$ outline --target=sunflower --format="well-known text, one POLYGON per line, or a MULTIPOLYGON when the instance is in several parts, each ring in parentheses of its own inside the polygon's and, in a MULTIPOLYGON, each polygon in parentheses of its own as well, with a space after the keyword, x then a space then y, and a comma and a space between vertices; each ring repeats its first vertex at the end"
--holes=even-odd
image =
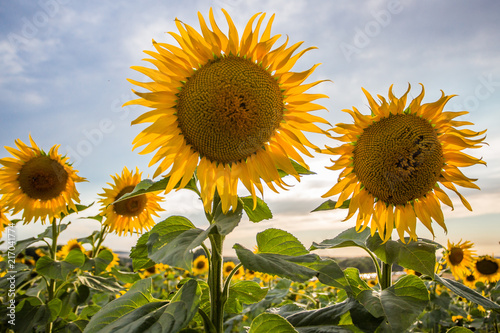
POLYGON ((243 279, 245 272, 244 268, 241 265, 235 272, 232 277, 233 280, 238 280, 243 279))
POLYGON ((461 279, 464 285, 472 289, 475 289, 476 282, 479 280, 476 278, 477 272, 476 274, 470 270, 466 272, 465 272, 461 279))
POLYGON ((121 175, 111 176, 114 180, 114 184, 108 183, 112 188, 104 188, 104 193, 100 194, 103 198, 98 201, 102 204, 101 215, 106 217, 104 223, 109 226, 109 230, 116 233, 120 236, 128 232, 132 235, 133 231, 140 233, 145 229, 148 230, 154 225, 154 221, 151 215, 158 216, 157 212, 164 210, 158 205, 163 199, 154 192, 151 192, 124 200, 113 204, 117 200, 125 194, 132 192, 135 187, 141 180, 142 173, 136 168, 135 174, 124 167, 121 175))
POLYGON ((1 206, 0 209, 0 238, 1 238, 6 226, 8 226, 10 223, 9 219, 7 218, 5 214, 7 212, 1 206))
POLYGON ((469 268, 473 266, 473 255, 475 255, 475 251, 469 249, 473 248, 473 243, 467 241, 463 243, 461 239, 458 243, 451 243, 448 239, 448 247, 445 253, 445 258, 447 266, 449 267, 453 275, 457 279, 459 279, 469 272, 469 268))
POLYGON ((444 105, 453 97, 443 94, 436 102, 421 104, 424 94, 424 88, 422 84, 422 92, 405 108, 409 88, 401 98, 396 98, 392 92, 392 85, 389 91, 389 102, 380 95, 381 104, 377 103, 367 91, 363 89, 369 103, 372 115, 363 115, 355 108, 343 111, 348 113, 354 118, 354 124, 337 124, 333 131, 342 136, 334 138, 345 143, 335 148, 328 147, 324 152, 340 156, 328 170, 341 170, 338 181, 323 197, 340 195, 335 207, 339 207, 350 197, 348 214, 345 220, 349 219, 358 211, 356 227, 359 232, 371 224, 372 237, 377 231, 385 242, 390 238, 395 226, 402 241, 406 231, 412 240, 417 240, 416 222, 417 218, 434 234, 431 224, 434 219, 446 232, 446 228, 440 202, 453 208, 453 204, 441 185, 457 194, 466 208, 472 210, 470 205, 454 185, 471 188, 479 189, 472 179, 465 176, 458 168, 486 163, 460 151, 466 148, 479 148, 483 143, 484 137, 473 139, 487 131, 475 132, 468 129, 460 130, 456 128, 473 123, 453 119, 469 112, 443 112, 444 105))
POLYGON ((209 266, 208 260, 205 255, 199 255, 193 262, 193 273, 196 275, 203 275, 208 272, 209 266))
POLYGON ((35 223, 39 218, 44 225, 46 219, 60 218, 62 214, 67 215, 68 209, 77 210, 74 202, 79 202, 79 194, 76 189, 75 183, 87 180, 79 176, 69 163, 69 158, 61 156, 58 152, 59 145, 53 146, 47 154, 38 147, 30 135, 31 148, 19 140, 15 141, 17 148, 5 147, 15 158, 6 157, 0 160, 3 166, 0 170, 0 194, 3 195, 0 203, 8 209, 13 209, 12 215, 23 210, 23 219, 25 224, 34 219, 35 223))
POLYGON ((57 252, 56 256, 61 259, 65 259, 69 252, 76 249, 83 253, 86 251, 81 242, 79 242, 75 239, 70 239, 72 240, 69 240, 67 244, 66 244, 57 252))
POLYGON ((225 277, 229 276, 229 275, 236 266, 234 262, 230 261, 223 263, 223 276, 225 277))
POLYGON ((477 258, 474 263, 474 271, 476 274, 479 281, 494 283, 500 280, 500 260, 488 255, 484 255, 477 258))
POLYGON ((259 32, 266 14, 258 13, 251 17, 240 39, 236 28, 227 12, 223 9, 230 31, 226 36, 216 24, 211 8, 209 14, 211 31, 202 15, 198 12, 201 34, 190 26, 176 19, 175 22, 180 34, 170 32, 181 47, 152 41, 156 52, 144 51, 153 58, 146 60, 158 68, 131 67, 151 78, 152 82, 144 83, 128 80, 134 84, 150 91, 146 93, 135 92, 140 98, 128 102, 123 105, 139 104, 153 109, 134 120, 131 124, 152 123, 134 139, 134 148, 145 146, 141 153, 145 154, 157 150, 149 165, 160 163, 153 177, 168 171, 165 176, 169 177, 166 193, 174 188, 183 189, 196 172, 201 189, 201 197, 206 211, 210 212, 215 193, 220 195, 223 213, 238 205, 237 188, 240 180, 252 196, 256 206, 256 188, 263 195, 262 180, 271 190, 278 192, 275 186, 284 189, 288 186, 283 180, 279 170, 283 171, 299 180, 300 176, 293 166, 291 159, 308 168, 298 152, 313 157, 307 148, 318 149, 305 137, 304 132, 326 133, 313 123, 329 123, 325 120, 308 112, 326 108, 312 102, 327 95, 304 93, 322 81, 303 84, 319 64, 301 72, 290 71, 299 58, 314 46, 294 54, 302 42, 287 47, 288 41, 278 47, 272 48, 281 35, 271 36, 272 16, 259 38, 259 32))

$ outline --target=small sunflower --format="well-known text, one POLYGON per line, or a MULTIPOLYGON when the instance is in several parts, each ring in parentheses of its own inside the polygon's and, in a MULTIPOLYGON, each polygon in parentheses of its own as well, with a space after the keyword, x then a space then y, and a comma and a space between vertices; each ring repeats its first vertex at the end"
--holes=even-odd
POLYGON ((461 279, 464 285, 472 289, 475 289, 476 282, 478 282, 478 280, 476 277, 477 273, 472 272, 474 271, 469 270, 468 272, 465 272, 461 279))
POLYGON ((494 283, 500 280, 500 260, 488 255, 484 255, 477 258, 474 263, 474 271, 476 274, 479 281, 494 283))
POLYGON ((223 263, 223 276, 225 277, 229 276, 229 275, 236 266, 234 262, 230 261, 223 263))
POLYGON ((1 238, 6 226, 7 226, 10 224, 10 220, 7 218, 5 208, 4 210, 1 206, 0 209, 0 238, 1 238))
POLYGON ((279 170, 300 178, 292 163, 291 159, 308 168, 298 151, 312 157, 307 148, 318 149, 305 136, 303 132, 325 133, 313 123, 329 124, 325 120, 308 112, 326 108, 312 102, 327 95, 304 93, 322 81, 303 84, 318 65, 302 72, 291 72, 292 68, 299 58, 311 47, 294 54, 302 42, 287 47, 288 41, 278 47, 272 48, 281 35, 271 36, 272 16, 259 38, 265 14, 259 13, 252 16, 246 26, 240 39, 236 28, 228 13, 223 9, 230 31, 226 36, 216 24, 212 9, 209 13, 211 31, 202 15, 198 13, 202 34, 176 18, 175 22, 180 34, 170 32, 181 47, 152 41, 157 52, 144 51, 154 59, 145 59, 158 68, 131 67, 151 78, 152 82, 144 83, 128 80, 134 84, 150 91, 146 93, 135 92, 140 98, 129 102, 124 105, 139 104, 153 109, 134 120, 131 124, 152 123, 135 138, 133 147, 146 146, 141 153, 146 154, 157 150, 149 165, 160 163, 153 177, 168 171, 165 177, 169 177, 166 193, 175 187, 184 188, 195 173, 200 183, 202 200, 206 211, 210 211, 215 192, 220 196, 224 213, 238 204, 237 189, 239 181, 250 191, 256 205, 256 189, 263 193, 262 179, 271 190, 277 192, 275 185, 283 189, 288 186, 282 179, 279 170))
POLYGON ((473 243, 467 241, 463 243, 461 239, 458 243, 451 243, 448 239, 448 247, 445 254, 445 258, 447 266, 449 267, 453 275, 456 279, 460 279, 463 276, 469 272, 469 268, 473 266, 473 255, 475 255, 475 251, 469 249, 473 248, 473 243))
POLYGON ((104 193, 100 194, 103 198, 98 201, 102 204, 101 215, 106 217, 104 223, 110 227, 110 231, 115 232, 120 236, 128 232, 132 235, 134 231, 141 233, 144 229, 148 230, 155 224, 152 215, 159 217, 158 212, 163 210, 158 203, 164 199, 153 192, 147 193, 142 195, 133 197, 114 204, 113 203, 125 194, 132 192, 135 187, 141 180, 141 174, 137 168, 135 173, 130 171, 125 166, 121 175, 111 176, 114 180, 114 184, 108 183, 112 188, 104 188, 104 193))
POLYGON ((336 207, 340 207, 350 196, 349 210, 346 220, 351 218, 357 210, 356 228, 361 231, 371 223, 371 235, 378 231, 381 238, 386 242, 390 237, 395 226, 402 241, 406 232, 412 240, 417 240, 416 227, 417 218, 434 234, 431 224, 433 219, 446 231, 440 201, 453 208, 452 202, 440 185, 455 192, 467 209, 472 210, 470 204, 457 190, 455 186, 479 189, 472 179, 465 176, 458 168, 486 163, 460 151, 467 148, 479 148, 483 143, 484 137, 473 139, 487 131, 476 132, 456 127, 473 124, 465 121, 456 121, 455 118, 468 112, 443 112, 444 105, 453 97, 443 94, 436 102, 421 104, 424 94, 424 88, 422 84, 422 92, 405 108, 408 91, 399 99, 392 94, 392 85, 389 91, 389 103, 380 95, 381 104, 377 103, 367 91, 363 89, 369 103, 372 115, 363 115, 355 108, 343 111, 348 113, 354 118, 354 124, 337 124, 333 131, 342 136, 334 138, 345 143, 337 148, 327 147, 326 153, 340 156, 329 169, 334 170, 342 170, 337 183, 323 197, 340 194, 336 207))
POLYGON ((239 280, 244 278, 244 275, 245 271, 243 267, 241 265, 235 272, 232 277, 232 280, 239 280))
POLYGON ((31 148, 20 140, 15 141, 17 148, 5 147, 15 158, 2 158, 0 162, 3 166, 0 170, 0 193, 2 197, 1 202, 8 210, 13 209, 12 215, 23 210, 23 219, 25 224, 34 219, 35 223, 39 218, 44 225, 46 219, 60 218, 62 214, 67 215, 68 209, 77 210, 74 202, 79 202, 79 195, 74 183, 86 181, 86 178, 79 177, 69 162, 69 158, 61 156, 58 152, 59 145, 52 146, 48 154, 41 150, 30 136, 31 148))
POLYGON ((86 251, 81 242, 79 242, 75 239, 71 239, 57 252, 56 256, 61 259, 64 259, 69 253, 71 251, 76 249, 83 253, 86 251))
POLYGON ((209 264, 208 260, 205 255, 199 255, 193 262, 193 273, 196 275, 203 275, 208 272, 209 268, 209 264))
POLYGON ((256 276, 256 272, 252 270, 247 269, 245 270, 244 279, 247 280, 254 280, 256 276))

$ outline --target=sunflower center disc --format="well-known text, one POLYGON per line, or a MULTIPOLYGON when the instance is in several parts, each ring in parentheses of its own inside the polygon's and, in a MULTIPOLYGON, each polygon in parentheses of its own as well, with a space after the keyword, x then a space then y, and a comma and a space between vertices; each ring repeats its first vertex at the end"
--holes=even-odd
MULTIPOLYGON (((117 214, 125 216, 138 216, 142 212, 146 205, 147 201, 147 198, 145 194, 127 199, 114 204, 114 210, 117 214)), ((127 186, 120 191, 115 200, 117 200, 125 194, 132 192, 135 186, 127 186)))
POLYGON ((459 265, 462 261, 464 257, 464 254, 462 249, 458 248, 453 248, 450 250, 449 259, 452 265, 459 265))
POLYGON ((499 269, 499 265, 495 262, 491 260, 485 259, 481 260, 476 263, 476 268, 478 272, 484 275, 491 275, 495 274, 498 270, 499 269))
POLYGON ((278 83, 266 70, 249 60, 233 56, 224 56, 210 61, 195 72, 188 80, 180 92, 177 107, 177 113, 179 126, 187 142, 201 155, 206 157, 212 161, 226 163, 236 162, 244 159, 258 150, 270 139, 282 120, 284 108, 283 97, 278 83))
POLYGON ((201 261, 199 261, 196 266, 196 268, 201 270, 201 269, 205 268, 205 262, 201 261))
POLYGON ((53 160, 47 156, 40 156, 31 159, 22 166, 19 172, 18 180, 21 190, 29 197, 33 199, 48 200, 58 197, 60 193, 65 190, 68 178, 68 174, 62 165, 57 161, 53 160))
POLYGON ((403 205, 412 200, 422 197, 433 188, 441 174, 441 170, 444 165, 442 147, 432 126, 427 120, 417 116, 404 114, 402 115, 392 115, 377 122, 366 128, 358 140, 354 152, 354 171, 361 182, 372 195, 388 204, 403 205))

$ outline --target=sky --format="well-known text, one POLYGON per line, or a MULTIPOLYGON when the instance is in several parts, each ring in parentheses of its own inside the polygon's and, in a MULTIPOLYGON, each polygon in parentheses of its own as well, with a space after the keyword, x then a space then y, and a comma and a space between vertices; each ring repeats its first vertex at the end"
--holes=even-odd
MULTIPOLYGON (((330 80, 309 91, 329 95, 318 102, 328 109, 312 112, 332 123, 352 123, 352 118, 340 110, 355 107, 366 115, 369 111, 361 86, 374 95, 386 96, 390 86, 394 84, 394 94, 401 96, 411 84, 410 97, 416 97, 421 91, 419 83, 425 84, 425 103, 439 99, 442 90, 448 95, 456 95, 446 106, 447 111, 469 111, 461 120, 473 122, 468 128, 478 131, 488 129, 486 142, 490 145, 466 153, 485 159, 488 165, 461 168, 468 177, 476 179, 481 190, 459 189, 473 207, 473 213, 464 208, 454 193, 449 193, 456 209, 443 206, 448 234, 435 224, 435 240, 442 244, 464 240, 472 241, 478 254, 500 255, 500 116, 500 64, 499 22, 500 2, 493 0, 474 2, 464 0, 420 1, 415 0, 325 1, 288 0, 132 1, 21 0, 0 2, 0 158, 11 156, 2 146, 14 147, 16 138, 28 143, 30 134, 38 145, 45 150, 60 144, 59 152, 69 155, 74 166, 88 181, 77 185, 82 204, 89 204, 99 199, 98 195, 126 165, 130 170, 139 167, 145 179, 153 175, 155 167, 147 167, 152 155, 140 155, 138 150, 132 151, 132 141, 145 126, 129 124, 147 108, 121 105, 134 97, 128 78, 146 82, 147 78, 129 67, 146 66, 144 50, 154 50, 151 40, 178 45, 167 32, 176 31, 175 17, 199 30, 197 11, 207 17, 211 6, 222 30, 228 33, 221 7, 228 11, 240 33, 251 16, 256 12, 276 13, 271 34, 281 34, 280 43, 288 36, 291 43, 304 41, 302 48, 313 46, 318 48, 306 53, 293 69, 300 72, 317 63, 322 63, 306 82, 330 80)), ((330 238, 355 225, 353 221, 342 222, 347 212, 343 210, 310 213, 326 199, 320 197, 336 183, 338 174, 325 168, 332 165, 331 156, 315 154, 315 158, 304 158, 316 175, 304 176, 299 183, 289 179, 293 187, 278 194, 266 190, 263 197, 273 212, 274 219, 254 224, 245 217, 225 242, 225 253, 231 255, 234 242, 253 249, 256 233, 271 227, 283 229, 293 234, 307 246, 330 238)), ((157 221, 173 215, 184 215, 200 228, 207 226, 201 203, 189 190, 168 193, 162 206, 165 210, 157 221)), ((71 217, 71 226, 59 236, 61 243, 89 235, 100 226, 97 222, 83 217, 97 214, 100 207, 96 204, 86 211, 71 217)), ((120 237, 110 234, 104 244, 118 251, 128 251, 136 244, 137 236, 120 237)), ((47 227, 37 223, 16 227, 18 240, 37 235, 47 227)), ((336 141, 317 135, 308 135, 312 142, 321 147, 338 145, 336 141)), ((319 253, 336 256, 351 256, 364 253, 349 249, 338 249, 319 253)), ((432 235, 421 224, 417 230, 419 236, 433 239, 432 235)))

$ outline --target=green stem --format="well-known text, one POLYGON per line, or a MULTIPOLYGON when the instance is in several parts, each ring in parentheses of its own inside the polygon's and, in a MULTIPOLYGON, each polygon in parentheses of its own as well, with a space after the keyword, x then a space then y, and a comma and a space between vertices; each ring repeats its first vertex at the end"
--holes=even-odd
POLYGON ((392 282, 392 264, 387 264, 383 262, 382 263, 382 277, 380 280, 381 289, 383 290, 386 289, 391 286, 392 282))
POLYGON ((362 247, 370 256, 374 264, 376 271, 379 283, 382 281, 382 274, 380 266, 376 257, 373 253, 365 248, 362 247))
POLYGON ((101 231, 99 237, 98 242, 95 248, 93 255, 94 259, 98 255, 101 249, 101 246, 106 236, 107 226, 108 225, 103 224, 101 228, 101 231))
POLYGON ((223 292, 223 258, 222 253, 224 236, 218 234, 214 234, 209 236, 212 251, 210 261, 208 281, 210 293, 210 317, 215 329, 215 333, 223 333, 224 312, 225 298, 223 292))
MULTIPOLYGON (((55 217, 52 221, 52 243, 50 249, 50 253, 52 260, 56 261, 57 246, 57 242, 59 231, 59 225, 58 227, 55 217)), ((56 285, 56 281, 53 279, 49 279, 48 288, 48 295, 47 304, 53 299, 55 295, 56 285)), ((50 322, 46 324, 46 333, 51 333, 53 328, 53 324, 54 323, 50 322)))

